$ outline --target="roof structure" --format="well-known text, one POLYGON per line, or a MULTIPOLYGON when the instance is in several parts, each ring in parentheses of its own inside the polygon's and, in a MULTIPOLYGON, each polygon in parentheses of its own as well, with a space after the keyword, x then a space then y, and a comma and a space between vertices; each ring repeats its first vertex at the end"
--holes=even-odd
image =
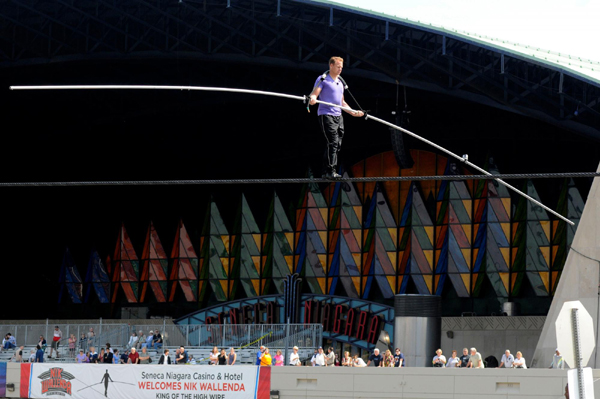
POLYGON ((327 1, 295 0, 227 0, 216 2, 177 0, 148 1, 144 0, 55 2, 47 0, 8 0, 0 11, 0 68, 6 68, 73 61, 136 60, 167 58, 230 63, 236 67, 244 64, 277 66, 321 72, 331 54, 339 54, 345 58, 345 74, 397 84, 465 99, 534 118, 599 140, 600 105, 600 77, 597 63, 522 45, 355 8, 327 1))

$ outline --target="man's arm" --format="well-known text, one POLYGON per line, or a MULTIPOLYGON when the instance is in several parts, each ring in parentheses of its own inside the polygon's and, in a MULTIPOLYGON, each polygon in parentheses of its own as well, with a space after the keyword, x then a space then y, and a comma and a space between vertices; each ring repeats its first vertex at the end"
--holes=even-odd
MULTIPOLYGON (((343 110, 353 116, 357 117, 361 117, 365 115, 364 114, 362 111, 351 110, 353 111, 349 111, 343 110)), ((342 98, 342 106, 347 108, 351 108, 346 102, 344 99, 343 95, 342 98)))
POLYGON ((318 97, 319 96, 322 89, 322 88, 318 86, 313 89, 309 96, 309 103, 310 105, 314 105, 315 104, 318 97))

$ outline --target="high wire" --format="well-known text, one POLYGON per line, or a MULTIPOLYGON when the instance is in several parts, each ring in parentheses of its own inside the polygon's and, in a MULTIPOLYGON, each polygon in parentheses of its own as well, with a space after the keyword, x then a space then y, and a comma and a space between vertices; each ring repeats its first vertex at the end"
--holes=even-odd
MULTIPOLYGON (((169 90, 192 91, 204 91, 223 92, 253 94, 278 97, 302 101, 307 104, 309 100, 308 96, 298 96, 275 92, 254 90, 233 88, 190 86, 171 86, 149 85, 48 85, 46 86, 10 86, 10 90, 75 90, 97 89, 102 90, 113 89, 118 90, 125 89, 148 90, 169 90)), ((522 196, 559 218, 572 225, 576 224, 575 223, 513 186, 507 183, 500 178, 488 172, 474 164, 468 161, 468 156, 460 156, 408 130, 376 117, 372 116, 367 112, 365 115, 366 120, 370 119, 407 134, 427 144, 471 167, 522 196)), ((316 103, 332 106, 350 112, 355 112, 352 108, 340 105, 317 100, 316 103)), ((240 181, 234 184, 244 184, 240 181)), ((318 181, 318 179, 313 179, 313 181, 318 181)), ((253 183, 257 183, 256 179, 253 183)))

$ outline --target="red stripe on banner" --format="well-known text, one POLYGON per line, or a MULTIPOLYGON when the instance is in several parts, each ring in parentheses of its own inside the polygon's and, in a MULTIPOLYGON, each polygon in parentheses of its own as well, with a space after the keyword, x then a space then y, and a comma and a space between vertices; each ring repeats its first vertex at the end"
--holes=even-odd
POLYGON ((32 364, 27 364, 23 363, 25 364, 21 364, 21 368, 20 389, 20 397, 23 398, 29 398, 29 388, 32 364))
POLYGON ((262 366, 264 367, 259 367, 259 378, 256 399, 270 399, 271 377, 271 367, 266 367, 262 366))

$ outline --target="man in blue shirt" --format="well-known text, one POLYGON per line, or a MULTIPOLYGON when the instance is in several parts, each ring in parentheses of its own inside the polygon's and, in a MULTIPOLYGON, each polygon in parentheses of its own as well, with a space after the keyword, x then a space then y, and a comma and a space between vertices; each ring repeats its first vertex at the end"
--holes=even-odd
POLYGON ((261 346, 258 352, 257 351, 257 356, 256 363, 255 363, 258 367, 261 363, 261 359, 264 354, 265 350, 265 346, 261 346))
POLYGON ((36 348, 37 349, 35 358, 35 362, 38 363, 43 363, 44 352, 41 348, 40 345, 37 345, 36 348))
POLYGON ((395 361, 394 367, 403 367, 405 366, 404 361, 404 356, 401 352, 400 348, 396 348, 395 350, 394 363, 395 361))
MULTIPOLYGON (((336 179, 341 177, 337 172, 338 154, 341 148, 342 141, 344 134, 344 126, 342 114, 340 108, 331 105, 319 104, 318 113, 319 123, 327 141, 327 147, 324 158, 324 166, 325 172, 323 178, 336 179)), ((315 105, 317 98, 322 101, 350 108, 344 99, 344 83, 340 76, 343 68, 343 59, 340 57, 332 57, 329 61, 329 71, 318 78, 309 97, 309 105, 315 105)), ((348 111, 344 111, 358 118, 364 116, 364 112, 354 110, 348 111)))

